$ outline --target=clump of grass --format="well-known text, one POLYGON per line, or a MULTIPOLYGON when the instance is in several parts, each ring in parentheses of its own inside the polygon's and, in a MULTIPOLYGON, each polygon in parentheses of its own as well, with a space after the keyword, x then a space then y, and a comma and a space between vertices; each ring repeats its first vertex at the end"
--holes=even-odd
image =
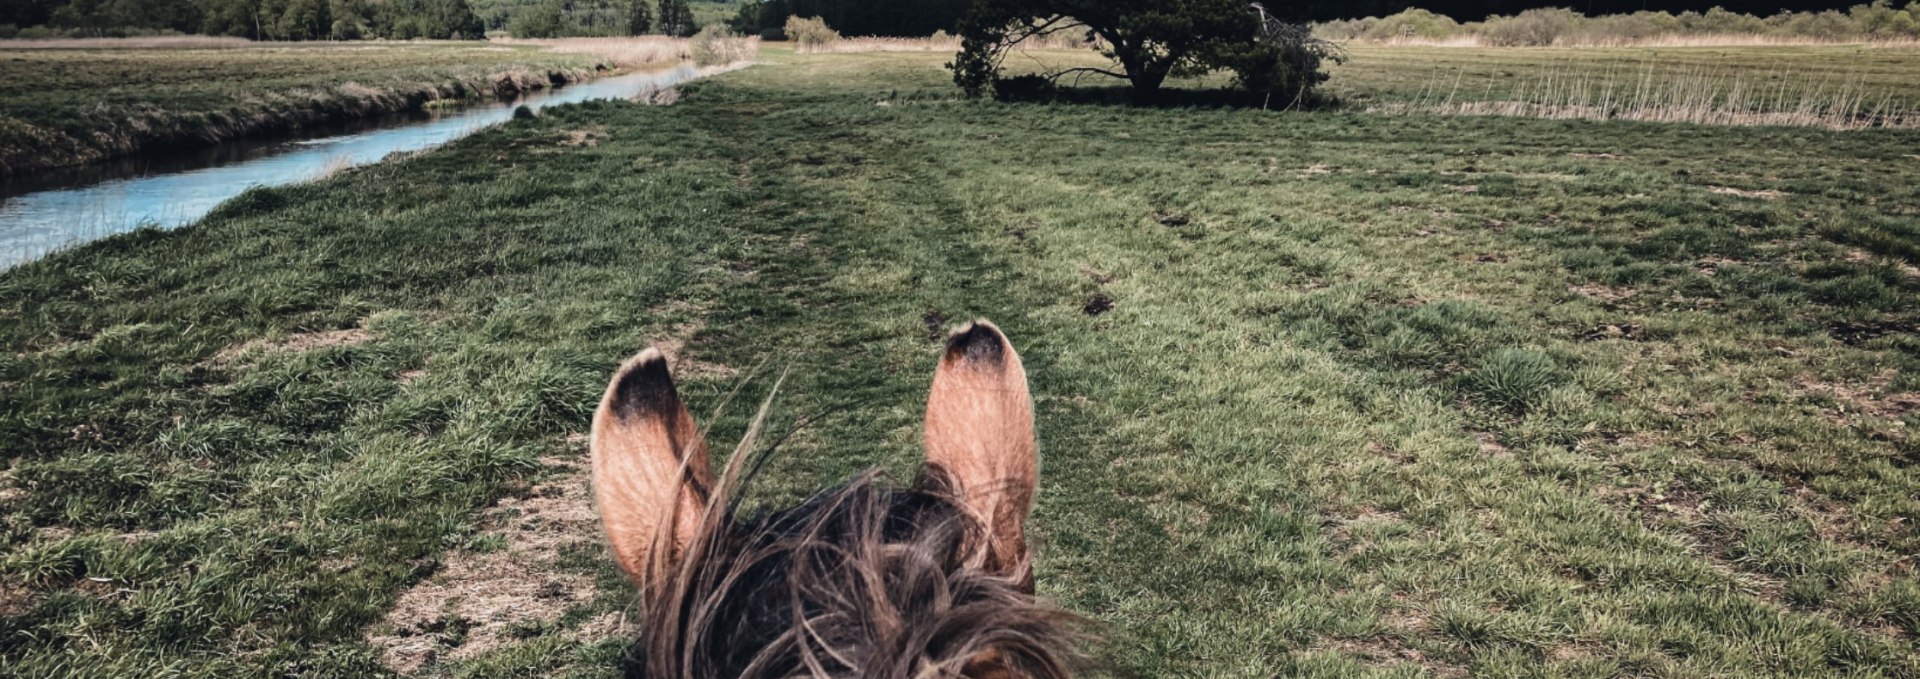
POLYGON ((1465 375, 1465 380, 1472 392, 1485 402, 1516 413, 1524 413, 1538 406, 1551 389, 1560 381, 1559 368, 1552 358, 1541 352, 1515 348, 1503 348, 1493 352, 1482 360, 1478 366, 1465 375))
POLYGON ((757 37, 742 37, 727 27, 719 25, 708 25, 690 39, 691 50, 694 63, 700 66, 717 66, 750 61, 757 55, 759 41, 757 37))
POLYGON ((788 18, 783 29, 786 35, 795 45, 796 52, 807 53, 826 51, 841 40, 839 32, 828 26, 821 17, 803 17, 795 15, 788 18))

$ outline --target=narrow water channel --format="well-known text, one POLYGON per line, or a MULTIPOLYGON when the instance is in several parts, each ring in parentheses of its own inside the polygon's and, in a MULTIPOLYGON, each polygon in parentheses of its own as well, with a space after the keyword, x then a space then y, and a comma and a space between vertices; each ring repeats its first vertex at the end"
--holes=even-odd
POLYGON ((144 227, 174 228, 195 222, 221 203, 253 187, 282 185, 314 179, 339 169, 376 162, 392 154, 429 149, 509 119, 517 106, 542 107, 599 99, 627 98, 654 88, 663 88, 707 75, 710 71, 684 65, 673 69, 621 75, 534 93, 510 102, 478 104, 445 112, 397 114, 289 135, 237 140, 208 147, 150 153, 92 166, 0 181, 0 271, 59 249, 144 227))

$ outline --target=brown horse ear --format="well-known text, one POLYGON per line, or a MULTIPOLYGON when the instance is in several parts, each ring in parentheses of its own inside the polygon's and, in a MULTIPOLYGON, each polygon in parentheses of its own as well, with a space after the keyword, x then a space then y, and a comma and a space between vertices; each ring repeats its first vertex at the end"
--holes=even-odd
POLYGON ((681 401, 668 370, 666 356, 651 347, 631 359, 614 375, 594 416, 590 442, 596 501, 617 562, 635 582, 645 586, 653 572, 662 572, 682 553, 699 528, 713 481, 706 447, 691 415, 681 401))
POLYGON ((969 511, 981 519, 990 531, 985 557, 988 569, 1006 575, 1016 575, 1026 560, 1024 525, 1036 493, 1038 466, 1031 400, 1022 363, 1008 339, 990 321, 978 320, 952 331, 934 376, 925 421, 926 464, 945 473, 969 511))

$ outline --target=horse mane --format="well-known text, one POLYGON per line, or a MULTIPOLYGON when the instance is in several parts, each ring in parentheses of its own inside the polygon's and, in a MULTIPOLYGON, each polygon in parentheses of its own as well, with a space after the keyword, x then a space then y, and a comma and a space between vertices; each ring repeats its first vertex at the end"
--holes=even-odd
POLYGON ((1082 620, 1033 596, 1030 562, 1024 560, 1009 574, 986 569, 986 525, 960 505, 952 479, 931 465, 910 489, 889 489, 874 469, 855 475, 840 487, 817 494, 793 509, 737 518, 740 483, 721 482, 708 506, 706 520, 677 563, 656 565, 660 578, 642 592, 640 637, 628 662, 628 676, 652 679, 707 679, 1023 677, 1065 679, 1081 666, 1082 620))

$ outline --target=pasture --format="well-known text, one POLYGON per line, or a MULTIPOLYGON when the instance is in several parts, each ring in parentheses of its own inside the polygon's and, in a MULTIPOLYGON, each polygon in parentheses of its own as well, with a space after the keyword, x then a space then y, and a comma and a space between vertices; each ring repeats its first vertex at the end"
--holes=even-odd
MULTIPOLYGON (((760 65, 685 87, 674 106, 609 101, 557 108, 425 153, 298 186, 249 192, 192 228, 117 236, 0 274, 0 668, 22 676, 617 676, 633 592, 607 557, 585 490, 583 431, 612 369, 649 341, 672 352, 683 395, 725 451, 783 372, 770 427, 783 443, 754 491, 773 506, 877 465, 904 483, 918 460, 921 410, 944 328, 975 316, 994 319, 1018 347, 1032 380, 1043 466, 1033 533, 1039 592, 1094 621, 1106 674, 1125 677, 1686 677, 1920 677, 1920 157, 1920 130, 1766 127, 1369 112, 974 103, 957 100, 938 51, 803 55, 766 49, 760 65)), ((1365 49, 1334 73, 1343 100, 1416 100, 1449 60, 1552 73, 1567 51, 1365 49)), ((1908 98, 1920 76, 1912 50, 1861 80, 1908 98)), ((1842 62, 1845 48, 1785 48, 1756 72, 1794 71, 1801 54, 1842 62)), ((1636 64, 1647 50, 1582 50, 1636 64)))

